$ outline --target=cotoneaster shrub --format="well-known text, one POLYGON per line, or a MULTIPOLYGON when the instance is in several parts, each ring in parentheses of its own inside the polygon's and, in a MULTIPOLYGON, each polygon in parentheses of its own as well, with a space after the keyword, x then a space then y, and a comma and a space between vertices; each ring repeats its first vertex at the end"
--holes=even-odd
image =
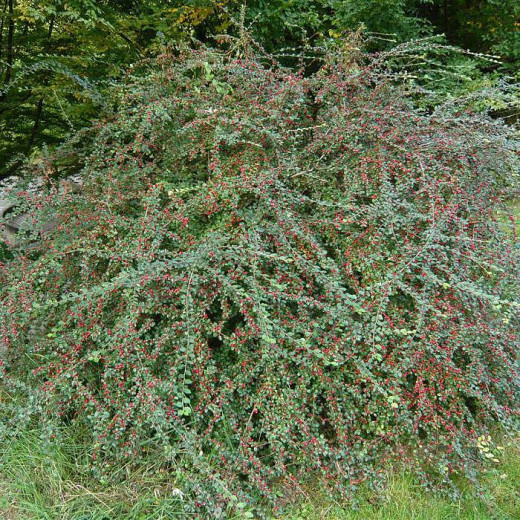
POLYGON ((152 456, 182 484, 185 511, 212 518, 226 517, 237 505, 255 516, 284 504, 284 494, 307 483, 322 482, 330 491, 349 496, 363 481, 376 485, 392 460, 406 461, 426 481, 448 483, 455 473, 474 477, 480 460, 487 457, 477 438, 497 426, 512 429, 518 402, 516 285, 514 243, 500 231, 494 216, 499 203, 513 191, 518 165, 511 133, 502 123, 462 111, 425 113, 415 108, 377 60, 361 66, 340 53, 309 78, 278 67, 267 58, 198 49, 160 57, 141 79, 131 79, 113 94, 117 110, 100 120, 82 146, 65 146, 55 158, 46 158, 34 172, 55 175, 66 164, 82 164, 83 192, 75 195, 51 181, 38 195, 19 192, 27 207, 58 220, 58 228, 39 245, 19 249, 2 264, 0 307, 4 386, 25 399, 25 408, 3 399, 4 417, 10 409, 11 423, 4 422, 4 436, 25 421, 39 421, 52 436, 60 424, 78 424, 91 433, 92 465, 102 475, 108 464, 135 464, 152 456))

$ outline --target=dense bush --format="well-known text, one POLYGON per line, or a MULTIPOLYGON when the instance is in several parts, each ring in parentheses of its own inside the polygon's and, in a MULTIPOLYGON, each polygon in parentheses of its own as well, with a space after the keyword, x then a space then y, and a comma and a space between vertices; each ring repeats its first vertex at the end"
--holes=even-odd
POLYGON ((472 477, 484 451, 477 438, 497 425, 512 427, 517 396, 513 245, 494 220, 497 206, 513 186, 518 167, 509 131, 501 123, 454 108, 425 113, 413 108, 404 90, 394 85, 380 58, 363 67, 345 52, 331 59, 312 77, 305 78, 250 54, 199 49, 157 59, 144 80, 131 80, 113 94, 119 108, 84 136, 34 167, 35 173, 50 175, 46 192, 18 195, 38 211, 57 217, 60 225, 46 241, 14 252, 15 258, 2 264, 0 301, 4 386, 25 397, 26 409, 3 398, 2 406, 10 411, 13 423, 4 425, 4 436, 26 420, 41 421, 48 426, 75 423, 91 432, 92 462, 99 472, 115 461, 133 463, 154 456, 182 485, 186 509, 217 518, 237 504, 260 513, 262 504, 281 505, 280 493, 319 479, 330 489, 347 495, 364 481, 377 484, 388 460, 407 460, 423 478, 447 482, 458 471, 472 477), (52 180, 66 164, 80 164, 85 188, 75 195, 52 180))

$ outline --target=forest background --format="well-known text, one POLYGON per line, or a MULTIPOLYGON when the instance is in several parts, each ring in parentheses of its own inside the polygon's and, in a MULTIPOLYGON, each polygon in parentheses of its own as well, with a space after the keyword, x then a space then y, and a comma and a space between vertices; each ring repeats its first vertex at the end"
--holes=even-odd
MULTIPOLYGON (((0 178, 16 171, 19 161, 45 146, 53 148, 72 132, 90 123, 104 100, 103 91, 120 80, 132 64, 161 52, 169 42, 195 39, 212 44, 216 35, 236 32, 241 2, 196 0, 189 2, 158 0, 143 1, 131 0, 98 1, 94 0, 3 0, 1 8, 0 35, 0 178)), ((269 52, 279 54, 326 45, 352 31, 360 30, 372 39, 367 50, 381 50, 401 42, 431 35, 441 35, 445 42, 469 51, 494 55, 497 61, 471 60, 461 54, 455 54, 439 62, 439 56, 421 64, 422 76, 429 76, 430 68, 452 66, 452 80, 434 86, 445 96, 455 96, 465 90, 475 90, 506 75, 517 78, 520 55, 519 4, 514 0, 278 0, 271 1, 250 0, 247 5, 245 22, 254 38, 269 52)))

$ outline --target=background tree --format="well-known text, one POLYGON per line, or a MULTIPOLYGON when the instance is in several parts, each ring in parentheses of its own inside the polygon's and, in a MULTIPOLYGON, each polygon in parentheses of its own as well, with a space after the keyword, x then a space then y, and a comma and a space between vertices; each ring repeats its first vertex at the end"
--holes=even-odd
POLYGON ((166 41, 177 41, 194 35, 195 28, 204 23, 219 29, 226 26, 226 15, 221 9, 225 2, 183 2, 160 0, 154 2, 74 0, 6 0, 3 5, 0 27, 0 75, 2 82, 0 93, 0 177, 12 173, 33 150, 44 145, 52 147, 63 140, 70 132, 88 125, 103 103, 103 93, 106 86, 121 78, 128 66, 159 51, 166 41), (211 16, 214 22, 207 21, 211 16))

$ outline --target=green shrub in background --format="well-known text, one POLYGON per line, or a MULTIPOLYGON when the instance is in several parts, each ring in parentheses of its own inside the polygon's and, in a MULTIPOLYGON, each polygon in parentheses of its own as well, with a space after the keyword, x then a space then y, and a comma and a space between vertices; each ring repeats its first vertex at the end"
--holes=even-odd
POLYGON ((285 496, 313 479, 334 495, 349 497, 362 485, 377 489, 391 460, 405 461, 421 481, 451 487, 456 494, 455 476, 476 480, 481 463, 495 464, 500 449, 487 438, 490 428, 512 431, 518 402, 517 343, 518 310, 514 244, 494 220, 497 207, 516 189, 517 144, 505 124, 447 105, 429 114, 416 108, 379 55, 366 65, 344 52, 334 55, 312 77, 303 77, 242 46, 218 51, 201 48, 164 55, 146 69, 143 79, 132 79, 112 93, 118 109, 96 123, 89 137, 41 160, 32 174, 49 175, 46 192, 19 194, 21 206, 56 218, 59 226, 45 241, 20 250, 0 270, 0 318, 4 388, 10 397, 1 401, 3 440, 31 425, 38 425, 51 444, 65 424, 86 431, 93 470, 105 480, 114 466, 129 468, 152 458, 181 487, 183 512, 213 519, 244 510, 255 517, 282 510, 285 496), (80 164, 84 191, 74 195, 52 180, 64 162, 80 164))
MULTIPOLYGON (((518 27, 520 8, 515 0, 324 0, 248 0, 247 5, 247 19, 258 40, 274 52, 284 46, 311 45, 327 37, 354 31, 361 26, 368 32, 380 36, 379 47, 392 42, 401 42, 434 34, 445 34, 450 44, 476 52, 489 52, 498 53, 506 63, 518 70, 518 59, 520 55, 520 46, 518 27)), ((239 1, 230 3, 230 9, 244 4, 239 1)))

